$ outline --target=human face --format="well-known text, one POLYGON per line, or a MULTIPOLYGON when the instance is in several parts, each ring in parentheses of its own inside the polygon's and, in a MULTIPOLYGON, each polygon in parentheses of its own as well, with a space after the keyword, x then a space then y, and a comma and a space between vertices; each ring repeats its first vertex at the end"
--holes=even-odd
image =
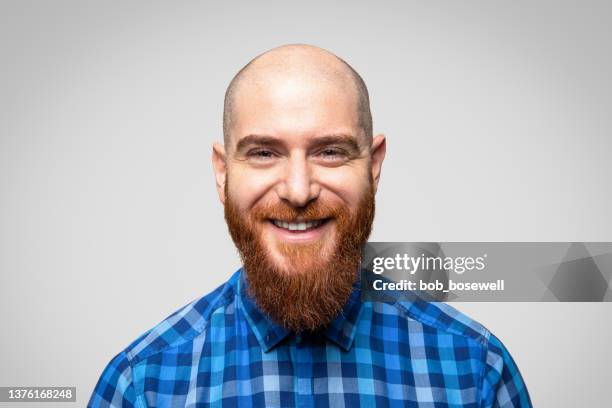
MULTIPOLYGON (((248 217, 262 208, 273 208, 280 205, 287 206, 297 210, 307 208, 314 203, 330 207, 344 207, 354 215, 363 197, 371 188, 376 189, 385 148, 384 135, 376 136, 371 144, 360 128, 356 108, 356 95, 350 87, 342 87, 323 81, 292 77, 275 79, 274 83, 261 82, 241 91, 235 103, 235 118, 226 152, 219 144, 214 146, 213 159, 220 199, 224 204, 228 194, 238 211, 248 217)), ((301 248, 316 248, 320 258, 327 259, 332 256, 338 240, 338 222, 333 216, 316 219, 308 219, 298 216, 293 219, 251 218, 269 256, 280 269, 293 273, 291 255, 301 248)))

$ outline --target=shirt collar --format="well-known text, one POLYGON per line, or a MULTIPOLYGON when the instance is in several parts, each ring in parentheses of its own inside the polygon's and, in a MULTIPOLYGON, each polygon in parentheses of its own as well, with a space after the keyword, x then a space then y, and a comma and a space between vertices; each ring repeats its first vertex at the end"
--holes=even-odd
MULTIPOLYGON (((255 301, 248 292, 248 283, 244 269, 241 268, 237 291, 239 303, 251 328, 264 352, 268 352, 291 334, 290 332, 275 322, 256 305, 255 301)), ((360 282, 360 278, 358 273, 358 278, 354 284, 350 296, 341 313, 322 332, 327 338, 337 344, 347 352, 351 347, 356 333, 357 325, 362 309, 360 282)))

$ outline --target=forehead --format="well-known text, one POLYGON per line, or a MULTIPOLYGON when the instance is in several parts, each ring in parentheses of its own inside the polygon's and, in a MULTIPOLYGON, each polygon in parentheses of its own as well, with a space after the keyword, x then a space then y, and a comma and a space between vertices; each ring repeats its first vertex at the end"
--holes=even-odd
POLYGON ((348 134, 359 137, 362 132, 359 126, 357 92, 351 81, 341 76, 318 76, 305 74, 295 75, 280 75, 255 78, 245 78, 237 89, 233 101, 233 117, 231 129, 231 143, 233 147, 242 138, 250 134, 268 135, 294 142, 322 135, 335 134, 348 134))

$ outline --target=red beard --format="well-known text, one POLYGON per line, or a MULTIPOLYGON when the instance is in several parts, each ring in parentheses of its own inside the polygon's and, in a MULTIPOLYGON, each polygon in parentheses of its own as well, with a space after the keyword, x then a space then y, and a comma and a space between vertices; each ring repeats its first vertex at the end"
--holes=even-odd
POLYGON ((243 214, 229 196, 226 183, 225 217, 231 235, 243 261, 249 286, 249 293, 262 311, 288 330, 298 332, 306 330, 312 331, 327 326, 341 311, 348 299, 357 276, 363 245, 367 242, 373 222, 375 207, 373 185, 371 182, 353 215, 346 205, 333 205, 316 200, 301 208, 295 208, 283 202, 268 206, 258 205, 247 214, 243 214), (330 254, 321 254, 322 240, 309 244, 299 243, 281 243, 278 248, 284 259, 284 265, 279 265, 271 256, 263 241, 261 224, 271 219, 294 220, 299 216, 307 220, 331 218, 336 224, 335 246, 330 254))

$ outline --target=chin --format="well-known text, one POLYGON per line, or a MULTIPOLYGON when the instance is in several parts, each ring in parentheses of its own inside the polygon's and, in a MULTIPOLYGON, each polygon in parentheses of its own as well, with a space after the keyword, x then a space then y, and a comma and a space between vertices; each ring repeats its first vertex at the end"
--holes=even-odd
POLYGON ((297 243, 289 242, 275 243, 271 245, 266 244, 266 254, 270 263, 276 267, 278 271, 284 274, 293 276, 308 273, 314 273, 330 261, 331 253, 333 249, 333 241, 327 239, 327 241, 312 243, 297 243))

